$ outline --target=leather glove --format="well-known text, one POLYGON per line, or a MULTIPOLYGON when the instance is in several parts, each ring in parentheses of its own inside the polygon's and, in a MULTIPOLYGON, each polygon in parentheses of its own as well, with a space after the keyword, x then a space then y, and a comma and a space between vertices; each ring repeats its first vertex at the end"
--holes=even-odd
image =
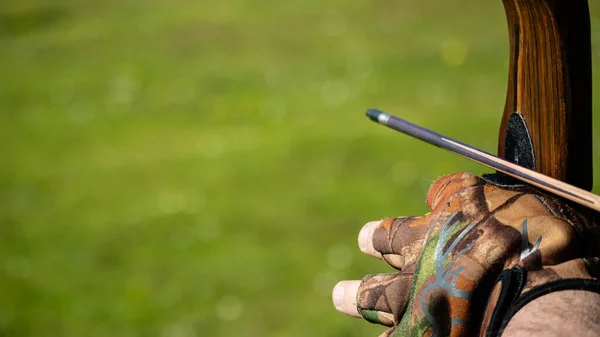
POLYGON ((576 279, 583 282, 596 276, 597 267, 591 263, 598 254, 600 244, 598 232, 591 220, 561 200, 529 186, 500 187, 469 173, 457 173, 442 178, 433 183, 427 194, 426 202, 432 211, 423 217, 400 217, 382 221, 372 234, 373 248, 381 254, 384 260, 399 271, 392 274, 367 275, 362 281, 357 294, 357 310, 368 321, 392 327, 381 336, 461 336, 484 335, 493 322, 492 316, 502 317, 503 313, 495 313, 501 304, 505 312, 518 298, 526 297, 529 291, 539 286, 554 284, 559 280, 576 279), (507 270, 512 276, 512 280, 507 280, 507 270))

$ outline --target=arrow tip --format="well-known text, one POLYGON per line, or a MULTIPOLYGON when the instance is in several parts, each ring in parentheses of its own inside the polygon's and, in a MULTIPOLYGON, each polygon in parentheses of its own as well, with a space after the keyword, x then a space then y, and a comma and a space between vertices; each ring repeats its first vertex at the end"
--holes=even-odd
POLYGON ((387 123, 390 117, 390 115, 380 110, 374 109, 368 109, 366 113, 367 117, 369 117, 371 120, 380 124, 387 125, 387 123))
POLYGON ((375 122, 379 122, 378 118, 383 112, 379 110, 375 109, 368 109, 366 112, 367 118, 368 116, 371 120, 375 122))

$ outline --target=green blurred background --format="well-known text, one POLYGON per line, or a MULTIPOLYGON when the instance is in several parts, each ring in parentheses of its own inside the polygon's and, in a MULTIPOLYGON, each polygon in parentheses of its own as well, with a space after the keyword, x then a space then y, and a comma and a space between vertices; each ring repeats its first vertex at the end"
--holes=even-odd
MULTIPOLYGON (((292 0, 285 1, 249 0, 200 1, 184 0, 57 0, 0 1, 0 317, 0 336, 150 336, 173 337, 210 336, 375 336, 384 329, 336 314, 329 295, 336 280, 361 278, 365 273, 390 271, 384 264, 358 253, 356 235, 363 223, 380 217, 425 213, 424 196, 429 184, 441 175, 463 170, 480 174, 487 170, 451 154, 374 125, 364 117, 365 108, 378 107, 495 153, 498 126, 505 99, 508 52, 507 30, 501 1, 367 0, 340 1, 292 0)), ((600 67, 600 4, 592 3, 594 67, 600 67)), ((596 167, 600 167, 600 141, 596 138, 596 167)), ((594 86, 594 95, 600 97, 600 86, 594 86)))

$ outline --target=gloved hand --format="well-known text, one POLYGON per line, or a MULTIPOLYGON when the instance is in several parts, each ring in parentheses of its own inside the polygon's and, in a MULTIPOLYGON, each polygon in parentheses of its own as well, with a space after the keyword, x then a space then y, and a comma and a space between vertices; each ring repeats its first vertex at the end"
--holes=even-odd
POLYGON ((397 273, 368 275, 361 281, 341 281, 334 290, 334 303, 340 311, 391 327, 381 336, 463 336, 484 335, 497 308, 505 311, 519 298, 527 297, 527 292, 535 287, 563 279, 592 279, 598 268, 587 258, 598 256, 600 244, 598 232, 589 218, 579 213, 559 199, 527 186, 504 188, 492 184, 472 174, 458 173, 438 179, 429 189, 426 200, 432 212, 422 217, 401 217, 366 224, 359 236, 359 244, 364 252, 380 257, 399 271, 397 273), (495 282, 501 274, 501 282, 495 282))

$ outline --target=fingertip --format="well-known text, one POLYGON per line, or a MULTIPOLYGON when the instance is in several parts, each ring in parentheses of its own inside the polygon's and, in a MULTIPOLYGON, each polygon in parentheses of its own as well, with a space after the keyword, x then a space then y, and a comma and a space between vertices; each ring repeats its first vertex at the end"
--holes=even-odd
POLYGON ((356 300, 358 289, 360 285, 361 281, 359 280, 347 280, 345 281, 341 281, 337 283, 332 292, 332 296, 334 307, 340 312, 353 317, 361 317, 358 311, 356 300))
POLYGON ((344 282, 346 281, 339 281, 334 287, 332 293, 332 298, 334 306, 336 310, 341 311, 341 310, 343 306, 345 289, 344 288, 344 282))
POLYGON ((372 224, 375 222, 369 222, 363 226, 360 231, 358 237, 358 245, 360 249, 362 252, 366 252, 367 246, 367 244, 371 236, 371 232, 372 224))
POLYGON ((381 257, 381 254, 377 252, 374 248, 373 243, 373 236, 375 231, 381 223, 381 221, 371 221, 364 225, 360 231, 358 237, 358 246, 362 252, 377 257, 381 257))

